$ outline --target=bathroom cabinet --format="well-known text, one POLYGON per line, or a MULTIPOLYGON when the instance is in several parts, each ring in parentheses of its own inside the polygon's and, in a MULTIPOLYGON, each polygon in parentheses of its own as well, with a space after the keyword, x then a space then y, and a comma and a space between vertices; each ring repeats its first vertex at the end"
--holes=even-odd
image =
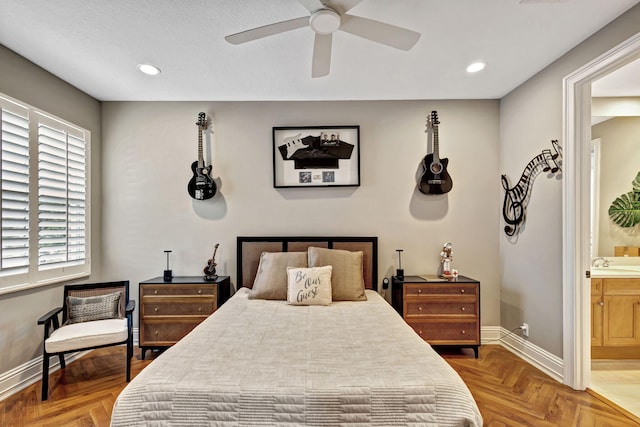
POLYGON ((635 358, 640 357, 640 278, 596 278, 591 280, 591 316, 592 320, 591 324, 592 358, 635 358))

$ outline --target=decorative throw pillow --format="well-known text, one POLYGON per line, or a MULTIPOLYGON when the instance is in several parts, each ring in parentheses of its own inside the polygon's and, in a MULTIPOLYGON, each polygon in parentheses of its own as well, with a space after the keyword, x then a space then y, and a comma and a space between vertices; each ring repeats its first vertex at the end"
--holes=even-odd
POLYGON ((120 300, 122 292, 113 293, 99 296, 83 297, 67 297, 67 311, 68 309, 67 323, 78 323, 90 321, 109 319, 113 319, 121 317, 119 313, 120 300))
POLYGON ((307 252, 262 252, 260 259, 258 269, 251 291, 249 293, 249 299, 287 300, 287 267, 307 267, 307 252))
POLYGON ((352 252, 352 251, 314 247, 308 247, 308 257, 309 267, 316 267, 330 265, 333 267, 332 276, 332 301, 366 301, 363 271, 363 251, 358 251, 352 252))
POLYGON ((332 269, 331 265, 322 267, 310 268, 295 268, 291 267, 287 268, 288 280, 288 292, 287 303, 293 305, 329 305, 332 301, 331 281, 332 269))

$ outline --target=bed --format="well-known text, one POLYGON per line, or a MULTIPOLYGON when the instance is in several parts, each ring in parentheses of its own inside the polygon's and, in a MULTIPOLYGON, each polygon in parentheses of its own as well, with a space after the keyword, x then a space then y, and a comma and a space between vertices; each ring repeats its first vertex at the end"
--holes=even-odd
POLYGON ((377 291, 377 237, 238 237, 237 291, 225 304, 180 341, 162 354, 133 379, 116 399, 111 420, 111 426, 168 425, 193 426, 335 426, 339 425, 416 426, 482 426, 482 417, 468 389, 456 372, 425 342, 411 329, 377 291), (283 273, 288 279, 286 297, 282 300, 281 285, 270 288, 283 273), (363 289, 352 288, 344 295, 345 283, 359 282, 363 289), (330 277, 329 302, 325 301, 327 270, 330 277), (292 265, 294 260, 306 259, 307 266, 292 265), (282 259, 286 259, 289 267, 282 273, 282 259), (300 293, 312 299, 300 302, 300 293), (360 268, 361 274, 353 273, 354 265, 360 268), (317 283, 318 293, 309 291, 317 283))

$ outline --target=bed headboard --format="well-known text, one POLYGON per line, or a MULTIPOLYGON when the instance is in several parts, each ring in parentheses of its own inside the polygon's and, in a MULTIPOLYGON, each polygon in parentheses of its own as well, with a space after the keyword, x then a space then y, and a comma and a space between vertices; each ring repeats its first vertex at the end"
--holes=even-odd
POLYGON ((377 268, 378 246, 377 237, 292 237, 288 236, 266 237, 243 237, 237 237, 237 287, 252 287, 256 275, 261 253, 270 252, 307 251, 308 247, 313 246, 334 249, 340 249, 352 251, 363 251, 363 272, 366 289, 377 290, 377 268))

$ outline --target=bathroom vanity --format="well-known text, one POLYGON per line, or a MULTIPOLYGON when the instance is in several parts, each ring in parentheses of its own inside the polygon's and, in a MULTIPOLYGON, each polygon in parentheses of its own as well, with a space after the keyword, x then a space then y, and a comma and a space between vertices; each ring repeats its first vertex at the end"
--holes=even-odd
POLYGON ((619 359, 640 358, 640 266, 611 266, 591 269, 591 331, 592 359, 619 359))

